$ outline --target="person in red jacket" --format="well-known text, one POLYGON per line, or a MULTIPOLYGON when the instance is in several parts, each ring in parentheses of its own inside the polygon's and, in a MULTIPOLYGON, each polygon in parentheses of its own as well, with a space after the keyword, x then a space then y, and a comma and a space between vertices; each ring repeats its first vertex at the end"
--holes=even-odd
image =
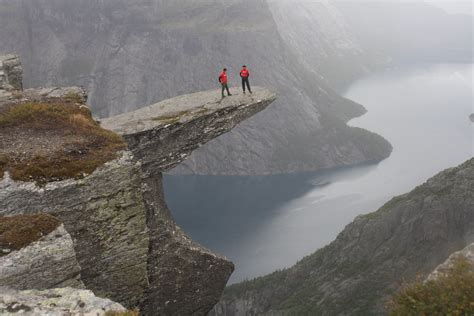
POLYGON ((246 92, 246 86, 251 95, 252 93, 249 82, 249 78, 250 74, 246 66, 247 65, 243 65, 242 69, 240 73, 240 77, 242 78, 242 85, 244 95, 246 92))
POLYGON ((225 67, 219 77, 219 82, 221 83, 222 89, 222 95, 223 99, 225 97, 224 92, 226 90, 228 94, 228 96, 232 96, 232 95, 229 90, 228 85, 227 70, 225 67))

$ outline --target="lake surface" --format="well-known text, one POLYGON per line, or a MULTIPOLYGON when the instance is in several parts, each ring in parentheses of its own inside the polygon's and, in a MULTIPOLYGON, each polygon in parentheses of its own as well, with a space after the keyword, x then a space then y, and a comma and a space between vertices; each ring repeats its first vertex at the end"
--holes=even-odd
POLYGON ((207 247, 230 258, 236 264, 236 269, 230 281, 232 283, 263 275, 294 264, 300 259, 334 240, 338 233, 358 215, 374 211, 394 196, 406 193, 440 171, 458 165, 474 155, 474 126, 467 117, 474 112, 473 99, 473 64, 442 64, 438 65, 420 65, 407 68, 392 69, 355 82, 345 93, 346 97, 364 105, 369 113, 351 121, 351 125, 365 128, 384 136, 395 147, 392 155, 381 163, 318 173, 254 177, 178 176, 165 176, 165 189, 166 199, 179 225, 193 238, 207 247))

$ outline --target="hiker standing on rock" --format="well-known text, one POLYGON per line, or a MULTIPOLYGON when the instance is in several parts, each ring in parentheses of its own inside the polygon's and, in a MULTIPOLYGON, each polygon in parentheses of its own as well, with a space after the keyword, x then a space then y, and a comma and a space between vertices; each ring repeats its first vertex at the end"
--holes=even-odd
POLYGON ((246 65, 243 65, 240 74, 241 79, 242 77, 242 87, 244 95, 246 92, 246 86, 251 95, 252 93, 249 82, 249 78, 250 74, 248 70, 246 65))
POLYGON ((228 85, 227 70, 225 67, 219 77, 219 82, 221 83, 222 89, 222 98, 224 98, 225 97, 224 92, 226 90, 228 94, 228 96, 230 96, 232 95, 229 90, 228 85))

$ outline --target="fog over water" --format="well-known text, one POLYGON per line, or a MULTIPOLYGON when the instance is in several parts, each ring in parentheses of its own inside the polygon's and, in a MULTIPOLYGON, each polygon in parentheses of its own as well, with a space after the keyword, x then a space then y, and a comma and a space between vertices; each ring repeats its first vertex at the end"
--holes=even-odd
POLYGON ((409 191, 443 169, 458 165, 474 155, 474 128, 468 117, 473 111, 473 64, 441 64, 437 65, 421 65, 389 70, 355 82, 346 92, 345 96, 364 105, 370 111, 365 115, 351 121, 350 125, 362 127, 380 134, 392 143, 394 150, 391 157, 376 165, 362 166, 318 173, 254 177, 165 176, 165 192, 168 203, 178 223, 193 238, 209 248, 227 256, 237 265, 230 282, 235 282, 261 275, 292 265, 298 260, 332 241, 342 229, 358 215, 374 211, 392 197, 409 191))

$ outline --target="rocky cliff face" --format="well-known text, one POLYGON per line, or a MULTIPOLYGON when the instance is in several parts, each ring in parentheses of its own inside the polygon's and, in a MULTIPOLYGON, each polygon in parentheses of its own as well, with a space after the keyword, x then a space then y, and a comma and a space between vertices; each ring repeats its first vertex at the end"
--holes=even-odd
POLYGON ((360 129, 350 128, 345 124, 348 119, 365 113, 363 107, 342 98, 329 87, 326 81, 338 81, 337 74, 343 73, 351 78, 365 71, 366 63, 360 63, 361 52, 334 7, 327 4, 310 5, 301 0, 288 15, 288 19, 281 19, 282 11, 294 7, 266 1, 235 0, 173 1, 154 0, 132 4, 125 0, 91 1, 57 0, 16 2, 0 0, 0 50, 18 51, 27 65, 25 73, 27 86, 52 85, 81 85, 91 91, 90 100, 95 113, 103 117, 126 112, 157 101, 182 94, 217 87, 217 73, 225 66, 229 67, 231 86, 239 86, 238 73, 242 64, 249 64, 251 72, 251 83, 275 87, 280 93, 280 98, 271 109, 243 123, 231 133, 213 141, 205 148, 198 150, 174 172, 181 173, 222 174, 263 174, 314 170, 383 159, 390 153, 390 145, 379 136, 360 129), (302 33, 301 24, 293 24, 309 7, 311 15, 306 21, 311 25, 302 33))
POLYGON ((215 308, 215 314, 224 315, 275 315, 286 314, 309 315, 378 315, 386 313, 384 307, 386 300, 403 281, 409 281, 419 274, 427 275, 455 251, 462 249, 474 241, 474 175, 474 158, 459 166, 442 172, 408 194, 395 198, 376 212, 358 217, 354 222, 347 226, 334 242, 302 260, 293 267, 258 279, 233 286, 227 289, 223 299, 215 308))
MULTIPOLYGON (((161 174, 185 159, 192 151, 214 138, 228 131, 245 119, 264 109, 277 98, 275 93, 258 87, 252 97, 243 95, 221 100, 218 91, 214 91, 176 98, 104 121, 103 125, 123 135, 129 144, 129 150, 123 151, 118 159, 108 162, 81 180, 67 180, 48 183, 41 187, 34 183, 14 181, 6 174, 0 182, 0 216, 11 216, 21 214, 48 213, 59 219, 68 235, 58 234, 1 258, 0 279, 16 290, 28 288, 48 288, 76 282, 74 286, 90 288, 96 295, 114 300, 128 307, 139 307, 142 314, 147 315, 165 314, 169 315, 206 314, 218 300, 234 266, 225 258, 213 253, 194 242, 176 225, 164 201, 161 174), (14 283, 20 272, 29 268, 30 280, 14 283), (51 258, 51 247, 61 247, 62 256, 51 258), (55 280, 47 278, 51 273, 51 267, 47 263, 55 262, 55 280), (40 259, 30 262, 35 256, 40 259), (11 265, 21 261, 22 265, 11 265)), ((31 95, 47 93, 49 99, 61 92, 67 93, 67 89, 42 89, 27 92, 31 95)))

